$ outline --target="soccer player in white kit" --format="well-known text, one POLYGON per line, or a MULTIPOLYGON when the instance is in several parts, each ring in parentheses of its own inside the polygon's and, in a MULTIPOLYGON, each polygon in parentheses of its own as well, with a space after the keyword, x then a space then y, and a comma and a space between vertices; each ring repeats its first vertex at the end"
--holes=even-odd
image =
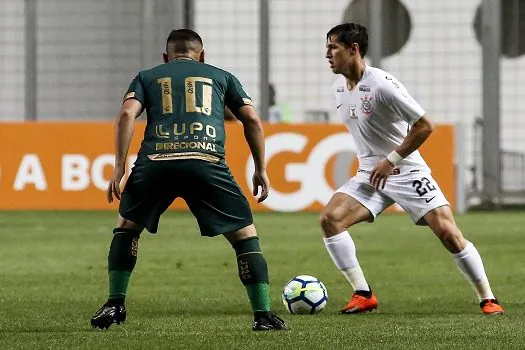
POLYGON ((465 239, 456 224, 449 204, 417 149, 421 146, 433 131, 433 125, 422 108, 409 94, 403 85, 389 73, 366 64, 363 58, 368 49, 368 36, 366 28, 358 24, 346 23, 334 27, 327 33, 326 56, 333 73, 340 74, 333 87, 338 114, 349 129, 357 147, 359 164, 358 173, 337 190, 323 210, 320 218, 326 248, 334 263, 347 279, 354 290, 352 297, 340 312, 348 314, 366 312, 377 308, 378 302, 367 282, 357 259, 355 245, 348 230, 351 226, 363 221, 372 221, 385 209, 395 203, 401 206, 411 217, 416 224, 429 226, 442 243, 452 254, 453 259, 466 278, 475 288, 483 314, 500 314, 504 312, 492 292, 480 255, 474 245, 465 239))

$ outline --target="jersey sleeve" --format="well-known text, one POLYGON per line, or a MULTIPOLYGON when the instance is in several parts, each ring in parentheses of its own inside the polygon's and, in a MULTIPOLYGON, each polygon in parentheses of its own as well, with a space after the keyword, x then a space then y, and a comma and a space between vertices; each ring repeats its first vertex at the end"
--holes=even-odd
POLYGON ((145 92, 144 87, 140 73, 133 79, 123 99, 123 102, 127 100, 132 98, 137 100, 143 105, 141 106, 145 106, 145 92))
POLYGON ((249 105, 253 106, 252 100, 236 77, 230 74, 228 77, 228 81, 225 96, 225 105, 231 110, 234 115, 236 114, 239 108, 245 105, 249 105))
POLYGON ((378 90, 379 96, 379 100, 383 101, 389 109, 391 109, 393 112, 411 125, 425 115, 425 111, 418 102, 412 98, 404 86, 392 77, 387 76, 386 80, 378 90))

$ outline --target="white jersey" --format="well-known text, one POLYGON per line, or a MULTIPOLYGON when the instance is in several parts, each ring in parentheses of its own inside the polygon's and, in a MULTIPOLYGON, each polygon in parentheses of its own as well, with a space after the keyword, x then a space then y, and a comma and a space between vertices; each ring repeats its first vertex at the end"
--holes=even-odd
MULTIPOLYGON (((380 69, 367 65, 360 81, 352 90, 348 90, 346 78, 341 75, 332 86, 336 102, 337 112, 349 130, 355 141, 358 152, 359 168, 369 172, 392 151, 403 142, 411 125, 421 118, 425 113, 423 109, 409 94, 403 85, 390 74, 380 69)), ((415 169, 426 171, 430 170, 417 149, 397 165, 401 173, 406 173, 415 169)))

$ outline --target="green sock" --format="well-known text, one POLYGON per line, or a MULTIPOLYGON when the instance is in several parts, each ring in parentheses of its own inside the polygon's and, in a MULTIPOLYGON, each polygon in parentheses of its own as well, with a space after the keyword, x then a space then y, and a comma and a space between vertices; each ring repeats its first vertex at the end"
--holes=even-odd
POLYGON ((245 285, 250 301, 253 311, 270 311, 270 305, 269 284, 265 283, 259 283, 253 284, 245 285))
POLYGON ((131 275, 136 263, 138 246, 139 232, 135 230, 123 229, 117 229, 119 228, 113 230, 114 235, 110 247, 108 258, 108 267, 109 287, 108 300, 125 298, 131 275))
POLYGON ((109 283, 109 292, 108 299, 124 299, 125 297, 131 275, 131 272, 125 271, 111 270, 113 271, 108 271, 109 283))
POLYGON ((257 237, 254 237, 236 242, 233 246, 235 250, 237 258, 239 276, 241 281, 245 285, 253 311, 270 311, 269 281, 267 264, 260 250, 259 241, 257 237))

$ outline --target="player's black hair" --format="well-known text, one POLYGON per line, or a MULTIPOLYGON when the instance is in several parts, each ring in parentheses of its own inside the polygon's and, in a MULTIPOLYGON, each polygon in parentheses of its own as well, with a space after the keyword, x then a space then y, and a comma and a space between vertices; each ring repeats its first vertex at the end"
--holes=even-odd
POLYGON ((368 47, 368 33, 367 28, 359 24, 355 23, 345 23, 336 26, 329 30, 327 34, 327 40, 332 36, 336 37, 337 41, 341 43, 347 47, 350 47, 353 43, 357 43, 359 46, 361 57, 363 57, 366 55, 368 47))
POLYGON ((171 31, 167 39, 166 44, 166 53, 170 49, 175 53, 186 53, 189 51, 193 51, 202 50, 203 42, 199 34, 192 30, 183 28, 185 29, 178 29, 171 31))

